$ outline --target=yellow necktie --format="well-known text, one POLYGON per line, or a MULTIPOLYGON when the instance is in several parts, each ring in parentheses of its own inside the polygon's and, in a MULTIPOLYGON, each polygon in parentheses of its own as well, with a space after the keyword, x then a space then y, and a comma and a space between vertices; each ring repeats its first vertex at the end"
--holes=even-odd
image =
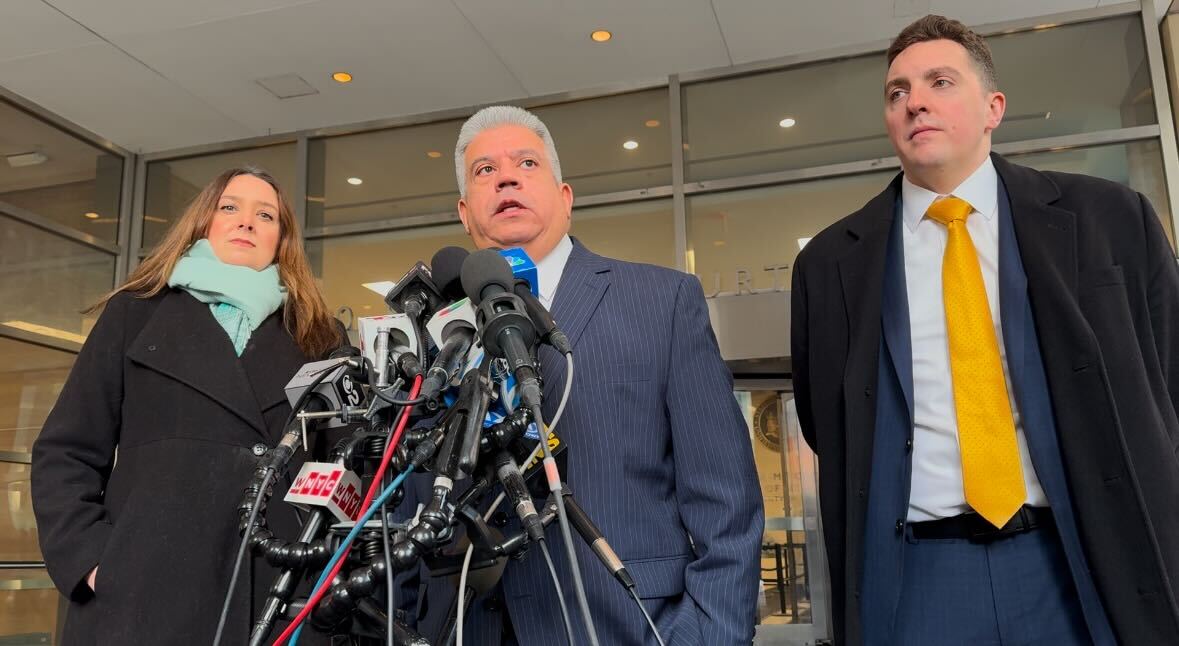
POLYGON ((1003 527, 1027 499, 1014 426, 999 349, 978 257, 966 225, 966 219, 974 209, 966 201, 951 196, 934 202, 926 212, 926 216, 948 227, 948 240, 943 260, 942 277, 951 371, 966 501, 977 512, 996 527, 1003 527))

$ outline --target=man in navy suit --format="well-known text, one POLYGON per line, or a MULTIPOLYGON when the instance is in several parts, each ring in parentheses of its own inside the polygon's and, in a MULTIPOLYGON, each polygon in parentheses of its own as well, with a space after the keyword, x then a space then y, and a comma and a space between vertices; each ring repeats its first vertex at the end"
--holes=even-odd
POLYGON ((796 260, 792 297, 792 356, 797 407, 804 435, 819 456, 822 515, 830 562, 836 642, 854 644, 1179 644, 1179 615, 1173 582, 1179 573, 1179 421, 1179 269, 1159 220, 1144 197, 1121 185, 1081 175, 1032 171, 990 153, 991 137, 1006 108, 986 42, 957 21, 928 15, 903 30, 890 47, 883 93, 885 123, 904 172, 864 207, 813 238, 796 260), (985 379, 959 379, 989 363, 996 369, 985 379), (996 498, 1011 506, 995 514, 996 498), (984 415, 978 402, 991 396, 984 415))
MULTIPOLYGON (((559 159, 549 131, 537 117, 517 107, 492 106, 473 115, 462 128, 454 157, 461 196, 457 209, 476 247, 522 247, 537 264, 539 297, 573 344, 574 376, 571 395, 556 432, 568 446, 564 480, 635 578, 638 592, 667 644, 691 645, 749 644, 754 636, 764 515, 748 430, 732 392, 732 378, 719 353, 700 283, 694 276, 664 268, 599 257, 569 235, 573 190, 561 180, 559 159)), ((547 568, 538 549, 530 549, 521 562, 510 561, 496 589, 475 599, 466 613, 464 638, 468 644, 561 644, 567 639, 547 568)), ((577 558, 600 643, 615 645, 656 643, 637 606, 582 542, 577 540, 577 558)), ((418 615, 422 633, 430 636, 450 608, 455 586, 451 580, 428 580, 418 615)), ((575 601, 567 556, 555 522, 546 535, 579 643, 589 643, 575 601)), ((545 345, 540 351, 547 420, 553 416, 566 379, 564 358, 545 345)))

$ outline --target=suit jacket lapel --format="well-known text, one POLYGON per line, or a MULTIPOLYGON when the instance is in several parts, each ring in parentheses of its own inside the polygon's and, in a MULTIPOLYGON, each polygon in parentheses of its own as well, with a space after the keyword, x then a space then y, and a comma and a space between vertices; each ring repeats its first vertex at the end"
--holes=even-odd
POLYGON ((1026 326, 1027 282, 1020 257, 1012 220, 1011 206, 1008 193, 1001 179, 998 184, 999 248, 999 276, 1001 326, 1008 368, 1012 382, 1011 386, 1012 392, 1019 393, 1024 382, 1024 360, 1026 356, 1026 326))
MULTIPOLYGON (((572 250, 563 270, 554 299, 551 312, 555 320, 575 348, 579 339, 600 303, 610 285, 610 268, 606 259, 591 252, 574 237, 572 250)), ((551 347, 544 346, 539 351, 544 379, 544 396, 547 402, 562 391, 565 376, 565 362, 551 347)), ((546 410, 547 415, 552 413, 546 410)))
POLYGON ((899 195, 895 201, 894 220, 889 237, 882 293, 882 329, 894 372, 905 396, 910 423, 914 413, 914 397, 912 361, 912 342, 904 256, 902 206, 899 195))
POLYGON ((260 433, 265 434, 265 426, 261 412, 242 364, 237 359, 228 335, 211 314, 208 306, 181 291, 172 291, 163 300, 151 318, 128 348, 128 357, 133 361, 183 383, 208 397, 235 414, 260 433))

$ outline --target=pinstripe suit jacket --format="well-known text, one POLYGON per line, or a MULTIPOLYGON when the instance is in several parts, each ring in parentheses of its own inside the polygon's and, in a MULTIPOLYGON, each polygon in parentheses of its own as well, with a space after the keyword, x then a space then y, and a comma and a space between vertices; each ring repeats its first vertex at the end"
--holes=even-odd
MULTIPOLYGON (((668 644, 697 645, 749 644, 754 634, 761 540, 764 522, 760 492, 747 427, 732 392, 732 379, 720 356, 699 282, 692 276, 664 268, 598 257, 576 240, 554 299, 553 314, 574 345, 574 387, 556 432, 569 445, 565 478, 579 503, 596 522, 636 580, 638 591, 668 644)), ((531 548, 522 560, 508 563, 501 584, 519 644, 556 644, 566 642, 560 612, 541 552, 531 548)), ((575 535, 577 556, 601 644, 655 644, 635 604, 575 535)), ((499 644, 502 632, 502 607, 477 599, 467 613, 464 641, 468 644, 499 644)), ((422 632, 431 637, 449 609, 456 585, 448 579, 427 583, 422 632)), ((587 643, 576 605, 568 563, 556 522, 546 534, 580 643, 587 643)), ((554 414, 565 379, 565 361, 547 346, 541 349, 547 419, 554 414)))

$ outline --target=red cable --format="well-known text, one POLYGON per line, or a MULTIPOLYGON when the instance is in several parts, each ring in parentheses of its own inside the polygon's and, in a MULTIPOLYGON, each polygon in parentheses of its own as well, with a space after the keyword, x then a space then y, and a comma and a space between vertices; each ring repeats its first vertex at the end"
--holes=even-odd
MULTIPOLYGON (((403 434, 409 418, 409 412, 412 406, 405 406, 399 415, 394 433, 387 445, 380 465, 363 500, 358 518, 366 513, 378 489, 391 457, 403 434)), ((281 646, 290 636, 310 613, 328 590, 332 582, 345 562, 352 546, 349 545, 322 584, 310 597, 305 606, 271 646, 281 646)), ((410 400, 417 398, 423 379, 420 373, 415 379, 409 395, 410 400)))

